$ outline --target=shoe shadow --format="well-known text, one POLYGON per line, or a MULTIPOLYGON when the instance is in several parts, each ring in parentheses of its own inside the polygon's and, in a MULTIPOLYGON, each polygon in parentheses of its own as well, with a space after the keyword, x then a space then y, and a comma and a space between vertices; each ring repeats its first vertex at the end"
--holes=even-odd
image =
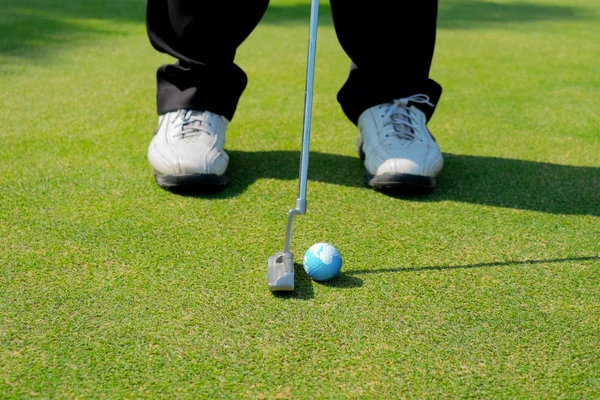
POLYGON ((424 201, 444 201, 448 200, 476 204, 557 214, 600 216, 600 167, 582 167, 504 158, 448 154, 444 154, 445 166, 438 181, 439 189, 430 196, 418 199, 424 201))
MULTIPOLYGON (((207 189, 202 191, 175 193, 185 196, 219 199, 231 198, 239 195, 246 191, 249 186, 260 179, 297 180, 299 175, 300 152, 296 151, 276 151, 254 152, 235 151, 227 150, 230 160, 227 172, 230 178, 229 184, 223 190, 207 189)), ((322 182, 351 187, 362 187, 362 178, 363 170, 362 161, 358 158, 315 152, 310 153, 308 176, 310 181, 322 182)))
MULTIPOLYGON (((409 199, 424 202, 451 201, 557 214, 600 216, 600 167, 581 167, 513 159, 452 154, 444 153, 445 166, 438 178, 438 186, 434 193, 409 199)), ((218 199, 224 199, 238 196, 259 179, 298 180, 299 151, 261 151, 257 152, 229 151, 230 159, 229 174, 232 182, 223 190, 215 193, 190 193, 182 195, 218 199)), ((312 181, 371 190, 363 184, 363 163, 359 158, 318 152, 310 152, 308 178, 312 181)))

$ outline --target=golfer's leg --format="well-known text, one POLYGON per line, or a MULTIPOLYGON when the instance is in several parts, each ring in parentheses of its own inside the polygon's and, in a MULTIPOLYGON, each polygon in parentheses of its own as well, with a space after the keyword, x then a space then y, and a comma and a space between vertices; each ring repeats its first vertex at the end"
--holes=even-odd
MULTIPOLYGON (((340 43, 354 64, 348 79, 338 94, 338 99, 346 115, 355 123, 362 112, 370 107, 399 98, 421 93, 428 95, 431 103, 436 104, 441 94, 441 86, 428 78, 435 45, 438 0, 424 0, 409 2, 386 0, 375 0, 367 2, 354 0, 330 0, 335 27, 340 43)), ((419 105, 429 118, 433 112, 433 107, 419 105)))
POLYGON ((443 157, 437 144, 426 125, 434 110, 441 93, 441 87, 429 77, 436 36, 437 0, 424 0, 409 2, 386 0, 374 0, 367 2, 352 0, 330 0, 332 8, 335 27, 340 43, 353 62, 353 67, 346 82, 338 94, 338 100, 349 119, 359 127, 358 149, 365 166, 365 184, 376 189, 411 194, 428 192, 436 188, 436 178, 443 165, 443 157))
POLYGON ((161 66, 157 72, 157 110, 159 115, 180 109, 206 110, 221 115, 230 120, 233 116, 239 99, 247 83, 246 74, 233 63, 237 47, 245 40, 261 19, 268 5, 268 0, 240 0, 232 1, 210 0, 147 0, 147 30, 150 41, 155 48, 176 58, 178 62, 161 66))
POLYGON ((177 58, 176 63, 161 66, 157 72, 157 111, 160 116, 157 128, 148 149, 148 159, 154 170, 154 177, 157 184, 164 189, 178 191, 212 190, 223 187, 228 183, 227 171, 229 158, 224 148, 227 127, 234 114, 240 97, 247 83, 247 76, 234 62, 236 50, 256 26, 264 13, 269 0, 237 0, 233 1, 209 0, 147 0, 147 31, 152 45, 158 50, 177 58))

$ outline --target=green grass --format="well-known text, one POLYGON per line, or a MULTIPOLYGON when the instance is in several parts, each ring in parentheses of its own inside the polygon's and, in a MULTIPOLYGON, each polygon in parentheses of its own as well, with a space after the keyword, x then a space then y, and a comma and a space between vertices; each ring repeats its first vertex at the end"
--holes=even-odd
MULTIPOLYGON (((296 219, 293 246, 297 261, 311 244, 326 240, 340 249, 344 262, 342 274, 328 284, 312 283, 297 264, 297 291, 275 297, 266 288, 267 257, 282 248, 286 213, 295 203, 302 117, 308 1, 275 0, 262 23, 239 51, 238 62, 251 78, 227 135, 233 184, 218 196, 186 197, 167 193, 154 185, 145 152, 155 126, 155 68, 170 59, 153 51, 145 36, 143 0, 22 0, 5 3, 0 18, 0 140, 0 398, 558 398, 600 398, 600 47, 597 36, 600 8, 594 0, 502 1, 442 1, 432 77, 444 85, 444 94, 430 126, 446 157, 437 192, 415 200, 389 197, 362 187, 362 166, 354 150, 356 130, 344 117, 335 98, 348 70, 348 60, 336 41, 328 2, 323 2, 319 37, 307 215, 296 219)), ((402 53, 401 43, 391 38, 390 52, 402 53)))

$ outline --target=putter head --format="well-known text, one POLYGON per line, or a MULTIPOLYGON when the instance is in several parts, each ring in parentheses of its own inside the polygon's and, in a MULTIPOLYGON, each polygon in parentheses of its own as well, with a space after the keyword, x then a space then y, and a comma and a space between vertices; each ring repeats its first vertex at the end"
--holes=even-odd
POLYGON ((294 267, 293 256, 291 252, 279 252, 274 255, 269 257, 268 262, 268 286, 270 291, 294 291, 294 267))

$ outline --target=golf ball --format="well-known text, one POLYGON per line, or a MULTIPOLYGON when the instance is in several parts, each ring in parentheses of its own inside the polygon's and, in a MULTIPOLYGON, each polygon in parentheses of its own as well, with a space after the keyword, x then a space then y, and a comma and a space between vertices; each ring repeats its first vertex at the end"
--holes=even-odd
POLYGON ((338 274, 342 265, 342 260, 339 252, 333 245, 326 243, 318 243, 311 246, 305 253, 303 261, 304 268, 309 277, 316 281, 328 281, 338 274))

